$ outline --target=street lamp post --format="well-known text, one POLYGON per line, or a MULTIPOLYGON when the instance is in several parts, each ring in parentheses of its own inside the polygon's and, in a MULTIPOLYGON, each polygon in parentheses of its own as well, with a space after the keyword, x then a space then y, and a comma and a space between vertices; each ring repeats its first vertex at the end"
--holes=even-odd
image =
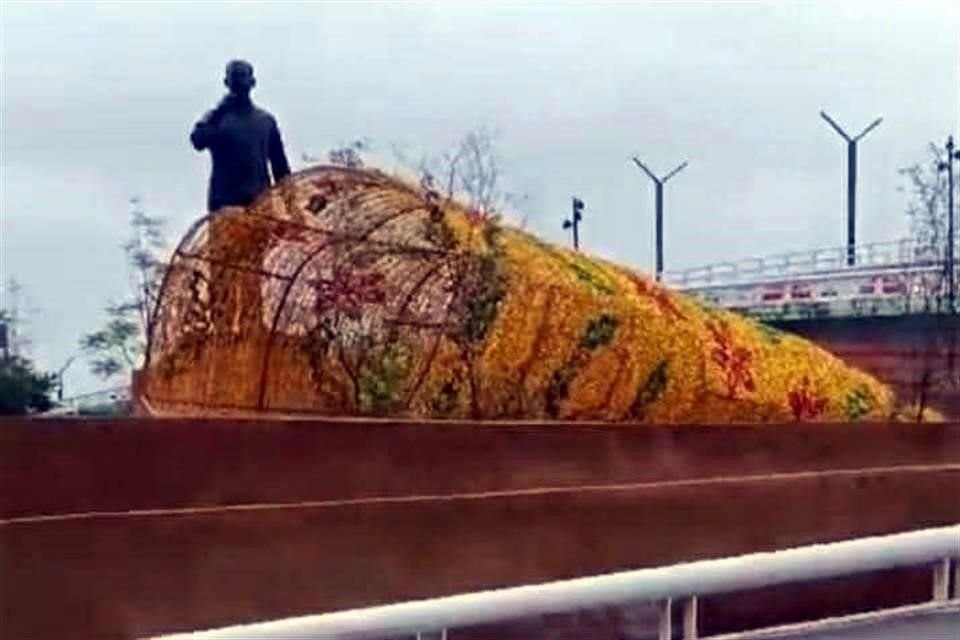
POLYGON ((848 169, 847 190, 847 209, 848 213, 847 220, 848 240, 847 265, 852 267, 855 263, 855 220, 856 198, 857 164, 857 142, 882 122, 882 118, 878 118, 869 125, 858 135, 852 138, 831 118, 824 111, 820 111, 821 117, 842 137, 846 140, 848 153, 847 158, 848 169))
POLYGON ((663 252, 663 186, 667 181, 687 166, 688 162, 685 161, 660 179, 642 163, 638 158, 634 157, 633 160, 638 167, 645 172, 655 184, 655 205, 656 209, 655 222, 656 248, 656 280, 660 281, 664 267, 663 252))

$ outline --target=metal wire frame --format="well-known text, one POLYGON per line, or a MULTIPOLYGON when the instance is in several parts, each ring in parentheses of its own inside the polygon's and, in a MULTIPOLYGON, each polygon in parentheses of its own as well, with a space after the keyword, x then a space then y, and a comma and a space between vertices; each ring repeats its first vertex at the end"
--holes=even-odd
MULTIPOLYGON (((210 228, 220 214, 210 213, 195 221, 177 245, 159 286, 157 299, 148 325, 145 369, 149 370, 178 337, 186 335, 178 324, 183 321, 185 287, 175 287, 176 278, 187 271, 201 275, 200 268, 216 267, 228 272, 243 273, 282 282, 275 309, 271 311, 258 372, 251 372, 259 379, 255 406, 242 407, 261 411, 266 410, 271 373, 270 364, 280 326, 285 316, 291 317, 290 302, 295 288, 318 256, 338 246, 362 245, 380 257, 401 256, 413 259, 410 264, 415 264, 421 259, 433 259, 413 280, 399 307, 397 321, 401 324, 409 306, 430 278, 444 272, 452 282, 459 278, 449 252, 417 242, 399 243, 373 238, 377 231, 410 215, 426 216, 438 208, 439 195, 429 190, 400 183, 382 174, 344 167, 318 166, 295 174, 282 185, 264 194, 242 214, 242 220, 269 234, 270 239, 256 255, 263 257, 278 238, 293 237, 293 244, 306 249, 296 262, 277 268, 245 264, 246 256, 238 260, 225 260, 211 253, 210 228), (340 209, 373 213, 373 220, 356 230, 345 227, 357 221, 355 216, 325 226, 304 214, 336 211, 340 209)), ((441 303, 441 321, 435 324, 412 321, 412 325, 440 329, 448 320, 452 299, 441 303)), ((162 400, 176 404, 191 401, 171 398, 162 400)), ((218 302, 210 298, 208 306, 212 307, 218 302)), ((284 412, 292 409, 276 407, 284 412)))

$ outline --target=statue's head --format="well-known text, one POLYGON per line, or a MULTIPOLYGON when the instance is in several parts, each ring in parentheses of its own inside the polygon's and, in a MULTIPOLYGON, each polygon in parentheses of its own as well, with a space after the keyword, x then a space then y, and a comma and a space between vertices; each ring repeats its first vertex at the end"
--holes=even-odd
POLYGON ((225 86, 229 89, 231 93, 239 95, 247 95, 254 87, 256 83, 252 66, 249 62, 242 60, 233 60, 227 63, 224 81, 225 86))

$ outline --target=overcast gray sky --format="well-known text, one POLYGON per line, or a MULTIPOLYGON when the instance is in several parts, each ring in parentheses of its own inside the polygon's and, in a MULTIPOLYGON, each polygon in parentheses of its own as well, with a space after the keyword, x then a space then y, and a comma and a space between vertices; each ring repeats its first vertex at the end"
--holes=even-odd
MULTIPOLYGON (((186 138, 193 121, 221 97, 223 64, 233 56, 253 61, 259 82, 254 99, 278 117, 292 162, 361 136, 372 140, 375 153, 387 162, 394 144, 414 153, 443 151, 466 131, 483 124, 498 131, 508 189, 528 194, 529 228, 552 241, 566 241, 560 223, 575 193, 588 205, 581 236, 584 249, 649 271, 653 261, 653 190, 628 158, 637 153, 658 173, 688 159, 691 165, 666 187, 666 264, 669 269, 785 251, 840 245, 845 241, 845 144, 817 115, 823 107, 853 134, 881 115, 885 122, 861 143, 858 229, 863 242, 897 239, 907 234, 898 168, 925 158, 925 146, 960 130, 960 2, 883 2, 419 3, 11 2, 0 1, 2 153, 0 269, 21 281, 31 308, 29 333, 39 365, 55 369, 75 350, 80 335, 102 323, 104 303, 125 293, 126 281, 122 251, 130 195, 140 195, 150 213, 168 218, 173 241, 203 209, 209 160, 191 149, 186 138)), ((103 386, 77 365, 66 378, 68 395, 103 386)))

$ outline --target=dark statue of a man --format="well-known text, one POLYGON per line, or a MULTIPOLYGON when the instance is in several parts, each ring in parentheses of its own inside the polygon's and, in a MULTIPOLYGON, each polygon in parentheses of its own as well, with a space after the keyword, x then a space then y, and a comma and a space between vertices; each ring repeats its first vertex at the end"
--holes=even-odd
POLYGON ((194 127, 190 139, 196 151, 211 150, 212 168, 208 194, 208 210, 212 212, 228 206, 246 206, 271 185, 267 164, 271 167, 274 182, 279 182, 291 173, 277 123, 271 114, 253 104, 250 93, 256 83, 252 65, 246 61, 234 60, 227 64, 224 82, 229 92, 214 109, 208 112, 194 127))

